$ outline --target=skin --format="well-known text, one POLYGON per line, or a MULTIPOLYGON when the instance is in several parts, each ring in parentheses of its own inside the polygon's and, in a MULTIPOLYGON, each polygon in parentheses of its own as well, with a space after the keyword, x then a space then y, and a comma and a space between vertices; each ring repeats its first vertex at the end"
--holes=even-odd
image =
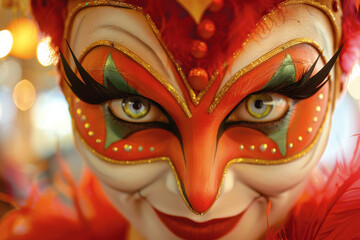
MULTIPOLYGON (((76 132, 76 139, 77 147, 89 167, 98 178, 110 200, 140 234, 147 239, 152 239, 155 235, 157 239, 178 239, 159 219, 153 208, 170 215, 184 217, 196 222, 204 222, 214 219, 235 216, 247 209, 245 213, 235 228, 221 239, 234 239, 240 236, 244 239, 259 239, 266 230, 266 210, 270 199, 272 203, 269 218, 270 226, 282 222, 306 185, 308 178, 325 149, 331 122, 330 116, 332 111, 330 103, 325 119, 322 133, 313 148, 305 155, 290 163, 275 165, 231 164, 224 177, 224 181, 217 199, 204 215, 198 215, 189 209, 181 196, 174 173, 167 162, 158 162, 149 164, 121 165, 105 162, 92 153, 83 143, 76 132)), ((182 93, 181 89, 171 68, 171 63, 147 24, 144 17, 138 13, 120 8, 98 7, 80 11, 75 17, 70 36, 70 44, 76 56, 80 56, 85 47, 98 40, 111 40, 121 43, 148 62, 179 92, 183 100, 186 93, 182 93), (120 21, 127 18, 131 24, 120 21), (111 27, 104 28, 100 26, 110 24, 111 27)), ((316 41, 323 48, 326 59, 330 59, 334 52, 332 27, 325 14, 315 8, 303 5, 286 7, 282 10, 284 15, 275 15, 270 29, 262 33, 260 38, 251 39, 236 59, 222 80, 218 92, 232 75, 274 48, 292 39, 302 37, 309 37, 316 41)), ((308 59, 311 64, 316 59, 308 59)), ((73 63, 72 68, 76 69, 73 63)))

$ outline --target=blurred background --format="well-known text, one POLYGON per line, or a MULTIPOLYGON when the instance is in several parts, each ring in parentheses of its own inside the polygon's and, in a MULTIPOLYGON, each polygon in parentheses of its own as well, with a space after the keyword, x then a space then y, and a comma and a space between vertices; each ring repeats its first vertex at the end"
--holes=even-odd
MULTIPOLYGON (((66 102, 57 85, 58 79, 55 65, 58 59, 49 45, 50 39, 38 32, 37 27, 32 18, 27 0, 0 0, 0 215, 12 207, 3 201, 6 196, 1 193, 11 194, 18 199, 25 199, 29 192, 30 186, 34 183, 47 185, 52 183, 54 174, 58 173, 58 166, 55 159, 56 152, 60 151, 62 156, 68 163, 73 171, 74 176, 77 177, 81 168, 81 161, 74 147, 71 126, 71 119, 69 115, 66 102)), ((356 64, 352 76, 347 81, 345 93, 339 102, 334 115, 332 128, 328 146, 320 164, 330 169, 337 160, 351 159, 357 137, 353 135, 360 133, 359 99, 360 95, 360 67, 356 64)))
MULTIPOLYGON (((19 199, 24 199, 27 195, 31 184, 35 182, 43 184, 49 183, 57 169, 55 154, 57 150, 61 151, 61 155, 71 165, 72 169, 77 169, 80 163, 78 155, 74 149, 70 115, 67 108, 67 104, 57 84, 58 79, 55 66, 57 59, 49 44, 50 39, 38 32, 37 27, 32 18, 27 0, 0 0, 0 192, 10 194, 19 199)), ((4 204, 0 209, 0 217, 3 208, 11 207, 4 204)))

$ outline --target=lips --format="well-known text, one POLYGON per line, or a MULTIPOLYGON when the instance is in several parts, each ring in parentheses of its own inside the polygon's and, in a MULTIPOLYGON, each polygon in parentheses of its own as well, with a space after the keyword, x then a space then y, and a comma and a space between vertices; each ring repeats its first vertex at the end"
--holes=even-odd
POLYGON ((173 216, 165 214, 159 211, 154 208, 155 212, 166 227, 173 233, 179 237, 183 239, 190 239, 205 240, 216 239, 222 237, 231 231, 236 225, 239 221, 243 215, 245 211, 235 216, 226 218, 216 219, 211 220, 206 222, 196 222, 184 217, 173 216))

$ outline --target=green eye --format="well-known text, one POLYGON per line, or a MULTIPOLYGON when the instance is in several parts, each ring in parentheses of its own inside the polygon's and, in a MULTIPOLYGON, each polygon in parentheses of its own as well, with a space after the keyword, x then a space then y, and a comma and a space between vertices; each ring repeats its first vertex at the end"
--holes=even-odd
POLYGON ((150 104, 148 100, 144 98, 140 97, 127 97, 129 98, 124 98, 122 102, 122 108, 124 112, 129 118, 134 119, 140 119, 146 116, 148 113, 150 109, 150 104))
POLYGON ((269 115, 273 108, 273 99, 270 95, 266 94, 259 94, 257 95, 252 95, 247 99, 246 104, 246 108, 249 114, 253 117, 257 119, 261 119, 264 118, 269 115))

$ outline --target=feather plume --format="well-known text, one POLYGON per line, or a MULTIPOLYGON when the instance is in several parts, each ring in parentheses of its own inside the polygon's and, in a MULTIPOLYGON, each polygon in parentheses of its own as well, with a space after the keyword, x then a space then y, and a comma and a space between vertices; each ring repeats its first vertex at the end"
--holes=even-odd
MULTIPOLYGON (((311 193, 312 197, 308 200, 296 206, 292 211, 287 221, 282 228, 276 231, 272 230, 267 233, 267 239, 294 239, 299 240, 306 239, 360 239, 360 232, 358 226, 360 226, 360 157, 359 153, 360 139, 359 139, 355 150, 353 159, 349 164, 343 163, 338 163, 330 175, 326 176, 328 179, 325 185, 317 191, 311 193)), ((312 186, 313 191, 316 187, 312 186)))
POLYGON ((55 188, 49 188, 41 191, 36 185, 33 186, 32 191, 25 205, 8 213, 0 222, 0 240, 17 239, 25 240, 38 239, 66 239, 124 239, 127 233, 128 223, 109 202, 96 179, 88 170, 85 170, 81 181, 79 185, 76 184, 65 161, 58 154, 57 158, 61 169, 62 176, 67 185, 70 190, 70 199, 64 199, 64 195, 55 188))

